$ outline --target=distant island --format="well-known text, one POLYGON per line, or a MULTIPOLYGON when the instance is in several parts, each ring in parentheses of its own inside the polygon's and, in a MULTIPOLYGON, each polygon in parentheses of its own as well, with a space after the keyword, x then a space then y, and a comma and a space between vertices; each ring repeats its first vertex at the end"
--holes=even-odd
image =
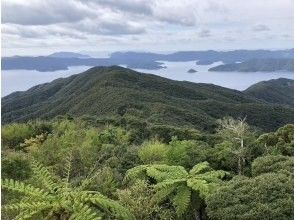
POLYGON ((196 70, 191 68, 191 69, 188 70, 187 73, 196 73, 197 71, 196 70))
POLYGON ((81 53, 67 52, 58 52, 48 55, 48 57, 61 58, 92 58, 88 55, 80 54, 81 53))
POLYGON ((225 64, 210 68, 209 71, 230 72, 235 72, 233 71, 240 72, 268 72, 281 71, 294 72, 294 59, 278 59, 270 58, 268 59, 253 59, 246 61, 238 63, 235 63, 225 64))
MULTIPOLYGON (((216 51, 212 50, 204 51, 181 51, 169 54, 165 54, 142 52, 117 52, 113 53, 107 58, 93 58, 83 54, 68 52, 59 52, 51 54, 47 56, 39 56, 35 57, 29 56, 24 56, 2 57, 2 65, 1 63, 2 70, 26 70, 49 71, 65 70, 72 66, 100 66, 123 65, 129 68, 136 69, 142 69, 153 70, 165 68, 162 62, 166 61, 169 62, 182 62, 195 61, 199 65, 209 65, 215 62, 222 62, 226 65, 228 64, 229 66, 214 68, 209 69, 212 71, 221 71, 221 69, 233 69, 231 71, 236 71, 237 67, 235 68, 236 62, 244 62, 249 60, 266 59, 294 59, 294 49, 290 49, 286 50, 244 50, 222 51, 216 51)), ((247 72, 253 68, 247 68, 247 72)), ((260 71, 258 67, 256 71, 260 71)))

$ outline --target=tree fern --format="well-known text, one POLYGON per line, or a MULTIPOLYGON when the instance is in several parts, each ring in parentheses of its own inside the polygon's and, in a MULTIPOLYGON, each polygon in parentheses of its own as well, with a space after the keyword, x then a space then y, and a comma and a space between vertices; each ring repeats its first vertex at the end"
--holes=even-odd
POLYGON ((186 212, 188 208, 191 203, 191 199, 192 193, 196 194, 196 197, 204 201, 207 196, 217 187, 221 180, 227 173, 223 171, 215 171, 210 167, 208 162, 204 162, 196 165, 188 172, 182 166, 170 166, 161 164, 159 165, 146 165, 140 166, 130 169, 127 173, 126 180, 131 180, 137 178, 144 177, 144 178, 148 177, 153 179, 157 182, 154 186, 156 192, 152 200, 160 203, 168 199, 172 202, 179 217, 181 216, 186 212))
POLYGON ((110 199, 95 191, 87 191, 79 187, 74 188, 69 184, 70 172, 70 166, 68 163, 65 167, 65 177, 61 180, 56 180, 50 172, 40 164, 34 161, 32 164, 32 169, 38 181, 38 183, 41 187, 35 187, 29 184, 9 179, 4 179, 2 182, 2 188, 11 191, 16 192, 22 195, 21 201, 17 203, 2 206, 2 210, 5 212, 19 213, 16 217, 16 219, 33 219, 37 215, 43 216, 42 219, 64 219, 87 220, 97 220, 102 218, 102 211, 107 216, 113 215, 117 219, 132 220, 133 218, 130 212, 117 202, 110 199))

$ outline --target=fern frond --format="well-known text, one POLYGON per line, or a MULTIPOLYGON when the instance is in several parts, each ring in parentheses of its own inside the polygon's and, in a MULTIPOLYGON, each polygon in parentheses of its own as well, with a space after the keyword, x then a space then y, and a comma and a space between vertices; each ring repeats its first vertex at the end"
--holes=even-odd
POLYGON ((192 168, 189 172, 189 174, 194 176, 205 172, 211 171, 212 169, 209 165, 209 163, 205 161, 206 162, 199 163, 192 168))
POLYGON ((205 180, 194 178, 192 178, 187 180, 187 186, 189 186, 193 190, 199 193, 200 198, 205 199, 210 192, 210 188, 208 182, 205 180))
POLYGON ((51 207, 51 206, 50 202, 21 202, 17 203, 5 205, 1 207, 3 211, 7 212, 10 211, 18 211, 25 210, 36 211, 45 209, 51 207))
POLYGON ((129 212, 129 210, 124 207, 117 202, 106 197, 99 193, 92 194, 83 192, 85 193, 80 193, 80 198, 82 202, 86 202, 96 206, 101 209, 115 216, 116 218, 124 220, 132 220, 134 219, 133 215, 129 212))
POLYGON ((69 183, 71 170, 72 168, 72 161, 73 157, 72 152, 70 152, 65 159, 64 173, 64 177, 63 181, 66 183, 69 183))
POLYGON ((172 185, 176 185, 175 186, 182 184, 180 183, 184 183, 188 180, 186 179, 182 178, 184 179, 169 179, 162 182, 157 183, 154 187, 155 190, 159 190, 163 188, 168 187, 172 185))
POLYGON ((147 168, 150 166, 148 165, 141 165, 137 166, 128 170, 126 173, 124 180, 124 182, 133 181, 131 180, 139 179, 143 179, 147 178, 147 173, 146 175, 147 168))
POLYGON ((34 178, 35 176, 39 182, 48 190, 52 192, 53 191, 56 189, 56 184, 52 175, 43 165, 36 161, 32 161, 31 166, 32 170, 34 174, 34 178))
POLYGON ((176 194, 173 199, 173 204, 175 208, 176 212, 178 216, 182 216, 187 210, 188 207, 190 203, 191 196, 191 192, 190 188, 185 185, 178 186, 176 194))
POLYGON ((152 165, 149 167, 148 167, 146 171, 148 176, 153 178, 158 182, 160 182, 169 179, 178 179, 187 177, 188 173, 187 172, 183 167, 179 166, 172 166, 161 164, 163 165, 152 165))
POLYGON ((172 185, 168 186, 170 187, 166 187, 161 189, 156 192, 152 198, 151 203, 160 203, 164 201, 175 191, 176 187, 172 185))
POLYGON ((197 177, 198 179, 202 179, 205 180, 210 183, 211 182, 220 182, 225 176, 229 174, 230 173, 220 170, 216 170, 218 171, 210 171, 202 174, 198 174, 197 177))
POLYGON ((73 207, 73 213, 70 217, 69 220, 101 220, 101 218, 92 208, 87 205, 77 202, 73 207))
POLYGON ((44 199, 46 200, 50 199, 50 195, 49 197, 48 193, 41 189, 34 187, 29 184, 26 184, 22 182, 11 179, 5 179, 3 180, 1 185, 3 189, 7 189, 7 190, 16 192, 33 197, 34 199, 38 199, 40 200, 44 199))

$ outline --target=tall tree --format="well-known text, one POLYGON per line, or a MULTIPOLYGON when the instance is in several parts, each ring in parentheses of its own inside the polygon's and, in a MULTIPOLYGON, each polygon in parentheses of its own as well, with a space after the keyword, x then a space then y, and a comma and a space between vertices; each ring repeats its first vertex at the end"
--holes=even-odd
POLYGON ((232 152, 237 156, 238 160, 238 163, 237 168, 239 176, 244 174, 244 168, 246 160, 246 151, 245 147, 246 147, 244 142, 246 137, 250 132, 250 127, 246 122, 246 118, 233 119, 232 117, 225 117, 222 119, 218 120, 219 127, 218 132, 223 138, 229 140, 234 143, 236 143, 236 149, 232 152))

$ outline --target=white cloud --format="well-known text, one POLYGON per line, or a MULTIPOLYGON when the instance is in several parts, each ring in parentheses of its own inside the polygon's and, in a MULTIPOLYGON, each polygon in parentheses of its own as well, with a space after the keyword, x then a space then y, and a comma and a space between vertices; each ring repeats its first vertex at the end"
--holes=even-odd
POLYGON ((63 46, 72 46, 73 50, 77 48, 110 48, 151 49, 203 49, 226 48, 230 47, 235 48, 269 47, 269 45, 273 47, 293 46, 291 41, 294 35, 293 17, 294 5, 294 0, 221 0, 136 0, 68 0, 64 1, 56 0, 2 0, 2 46, 17 51, 17 47, 28 48, 63 46))

